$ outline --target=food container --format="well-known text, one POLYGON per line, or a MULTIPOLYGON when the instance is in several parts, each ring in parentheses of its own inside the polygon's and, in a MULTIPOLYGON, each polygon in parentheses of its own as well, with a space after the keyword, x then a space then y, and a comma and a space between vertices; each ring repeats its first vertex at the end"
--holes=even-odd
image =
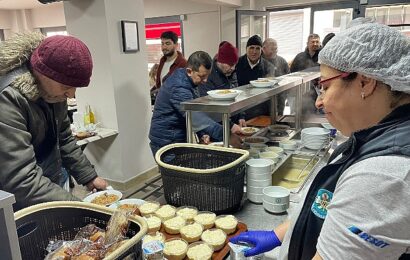
POLYGON ((160 232, 155 232, 157 233, 149 234, 148 234, 143 237, 143 241, 142 243, 143 245, 152 241, 159 241, 163 243, 164 243, 166 239, 164 235, 160 232))
MULTIPOLYGON (((272 176, 268 176, 268 178, 264 180, 259 180, 247 179, 247 187, 264 187, 262 188, 267 187, 272 185, 272 176)), ((262 193, 262 189, 261 192, 259 193, 262 193)))
POLYGON ((244 139, 244 143, 250 145, 250 146, 260 144, 264 144, 268 142, 269 140, 268 138, 264 137, 257 136, 255 137, 247 137, 244 139))
POLYGON ((242 90, 230 89, 220 89, 216 90, 213 90, 207 91, 207 93, 212 99, 221 100, 230 100, 235 99, 238 95, 242 93, 242 90))
POLYGON ((279 161, 279 156, 278 154, 274 152, 269 151, 267 152, 260 152, 259 154, 259 158, 268 159, 272 160, 275 164, 279 161))
POLYGON ((162 223, 161 219, 153 214, 151 215, 146 215, 144 218, 146 221, 148 225, 148 233, 154 233, 160 230, 162 223))
POLYGON ((253 194, 259 194, 263 195, 263 189, 266 187, 256 187, 247 185, 246 187, 246 191, 253 194))
POLYGON ((200 242, 195 242, 191 244, 188 246, 187 257, 190 260, 210 260, 212 257, 213 251, 214 253, 213 247, 202 241, 198 241, 200 242))
POLYGON ((201 236, 201 240, 205 242, 213 247, 214 251, 218 251, 222 249, 224 247, 227 236, 225 232, 223 230, 216 228, 212 228, 214 229, 210 229, 203 232, 201 236))
POLYGON ((180 229, 180 233, 182 238, 189 243, 195 242, 201 239, 201 235, 204 229, 202 225, 194 222, 195 223, 190 224, 185 226, 180 229))
POLYGON ((182 217, 188 221, 192 221, 197 214, 198 214, 198 210, 196 207, 188 206, 182 206, 178 208, 177 207, 176 215, 182 217))
POLYGON ((155 215, 161 219, 162 221, 163 222, 174 217, 176 213, 176 209, 174 206, 168 205, 164 205, 155 211, 155 215))
POLYGON ((165 221, 163 224, 165 231, 169 234, 179 234, 180 229, 184 226, 186 225, 186 220, 183 218, 179 216, 177 216, 175 217, 165 221))
POLYGON ((199 212, 198 212, 197 216, 194 217, 194 221, 197 223, 201 224, 204 228, 204 230, 209 229, 213 227, 216 219, 216 214, 212 212, 206 211, 201 211, 199 212))
POLYGON ((180 238, 172 238, 167 240, 166 240, 164 244, 164 256, 169 260, 181 260, 185 258, 188 248, 188 243, 184 240, 180 238))
POLYGON ((296 150, 297 146, 297 145, 296 141, 292 140, 283 140, 279 142, 279 147, 283 148, 285 150, 296 150))
POLYGON ((280 147, 274 146, 270 146, 265 149, 268 152, 274 152, 280 156, 283 156, 284 154, 284 149, 280 147))
POLYGON ((160 205, 161 204, 155 201, 146 201, 145 203, 139 206, 139 209, 142 216, 150 215, 155 213, 155 211, 159 209, 160 205))
POLYGON ((262 260, 264 256, 264 254, 260 254, 255 256, 247 257, 244 256, 245 251, 251 249, 252 247, 252 245, 242 242, 236 244, 229 242, 228 244, 230 248, 230 259, 233 260, 262 260))
POLYGON ((279 186, 270 186, 263 189, 263 195, 264 193, 263 200, 275 204, 289 204, 290 191, 287 189, 283 187, 279 186))
POLYGON ((216 228, 218 228, 224 231, 228 235, 233 233, 236 231, 238 223, 238 220, 232 215, 221 215, 216 218, 215 223, 216 228))
POLYGON ((117 202, 121 199, 123 195, 120 191, 114 190, 103 190, 105 191, 101 191, 94 193, 93 193, 83 199, 84 202, 88 202, 99 205, 108 206, 117 202))
POLYGON ((161 241, 155 240, 142 244, 143 258, 145 260, 163 260, 164 258, 163 249, 164 251, 164 243, 161 241))
POLYGON ((252 173, 248 173, 247 176, 247 180, 262 180, 271 179, 272 177, 272 172, 269 172, 260 174, 252 173))

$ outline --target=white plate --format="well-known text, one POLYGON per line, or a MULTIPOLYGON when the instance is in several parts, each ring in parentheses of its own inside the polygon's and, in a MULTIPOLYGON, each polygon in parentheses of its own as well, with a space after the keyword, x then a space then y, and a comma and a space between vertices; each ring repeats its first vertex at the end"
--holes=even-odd
POLYGON ((324 128, 318 127, 311 127, 309 128, 305 128, 301 130, 302 135, 304 134, 317 136, 328 135, 330 134, 330 130, 324 128))
POLYGON ((103 190, 105 191, 101 191, 94 193, 93 193, 83 199, 84 202, 87 202, 92 203, 92 200, 99 196, 104 194, 105 193, 109 194, 110 195, 114 195, 118 196, 118 199, 111 203, 105 205, 108 206, 118 201, 122 198, 123 194, 119 191, 115 190, 103 190))
POLYGON ((109 208, 113 208, 115 209, 119 207, 120 205, 127 204, 137 205, 139 206, 145 203, 145 201, 140 199, 134 199, 130 198, 132 199, 124 199, 116 202, 110 205, 109 208))
POLYGON ((259 128, 251 127, 242 127, 242 130, 245 135, 252 135, 259 131, 259 128))
POLYGON ((216 100, 231 100, 236 98, 242 92, 241 90, 229 89, 220 89, 218 90, 212 90, 207 92, 208 95, 212 98, 216 100))
MULTIPOLYGON (((224 147, 223 142, 214 142, 207 145, 213 146, 224 147)), ((232 145, 229 145, 230 148, 232 148, 232 145)))
POLYGON ((271 80, 264 81, 256 80, 252 80, 254 81, 250 81, 250 84, 255 87, 264 88, 270 87, 274 85, 274 84, 278 82, 277 81, 271 80))

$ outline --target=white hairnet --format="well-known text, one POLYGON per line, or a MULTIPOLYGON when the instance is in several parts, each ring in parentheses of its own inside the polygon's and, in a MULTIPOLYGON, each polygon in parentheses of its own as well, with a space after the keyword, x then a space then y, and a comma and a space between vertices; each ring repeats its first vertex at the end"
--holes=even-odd
POLYGON ((319 63, 344 72, 356 72, 377 80, 389 85, 393 90, 410 93, 410 39, 396 29, 376 23, 370 23, 364 19, 352 20, 350 27, 336 35, 319 53, 319 63))

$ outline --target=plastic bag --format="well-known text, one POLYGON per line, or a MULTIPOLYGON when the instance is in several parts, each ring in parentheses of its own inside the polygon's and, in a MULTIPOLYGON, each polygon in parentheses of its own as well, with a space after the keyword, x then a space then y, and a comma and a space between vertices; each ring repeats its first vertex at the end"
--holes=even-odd
POLYGON ((131 213, 132 212, 126 212, 124 211, 118 210, 114 212, 114 213, 111 217, 107 225, 106 233, 105 238, 105 246, 108 247, 117 242, 122 240, 127 237, 126 236, 127 230, 128 232, 129 223, 128 219, 131 213))

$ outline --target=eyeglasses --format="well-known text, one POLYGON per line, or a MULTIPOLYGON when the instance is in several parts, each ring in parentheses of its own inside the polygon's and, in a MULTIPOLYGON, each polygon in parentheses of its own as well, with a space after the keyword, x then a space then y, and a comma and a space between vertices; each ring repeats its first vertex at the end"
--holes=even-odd
POLYGON ((323 96, 325 93, 326 89, 323 85, 323 84, 339 78, 344 78, 348 77, 351 73, 349 72, 345 72, 343 73, 342 73, 333 77, 332 77, 325 79, 319 81, 319 85, 320 89, 318 94, 320 98, 323 98, 323 96))
POLYGON ((351 73, 349 72, 345 72, 343 73, 330 78, 321 80, 319 81, 319 85, 323 85, 322 84, 333 80, 339 78, 344 78, 348 77, 351 73))

